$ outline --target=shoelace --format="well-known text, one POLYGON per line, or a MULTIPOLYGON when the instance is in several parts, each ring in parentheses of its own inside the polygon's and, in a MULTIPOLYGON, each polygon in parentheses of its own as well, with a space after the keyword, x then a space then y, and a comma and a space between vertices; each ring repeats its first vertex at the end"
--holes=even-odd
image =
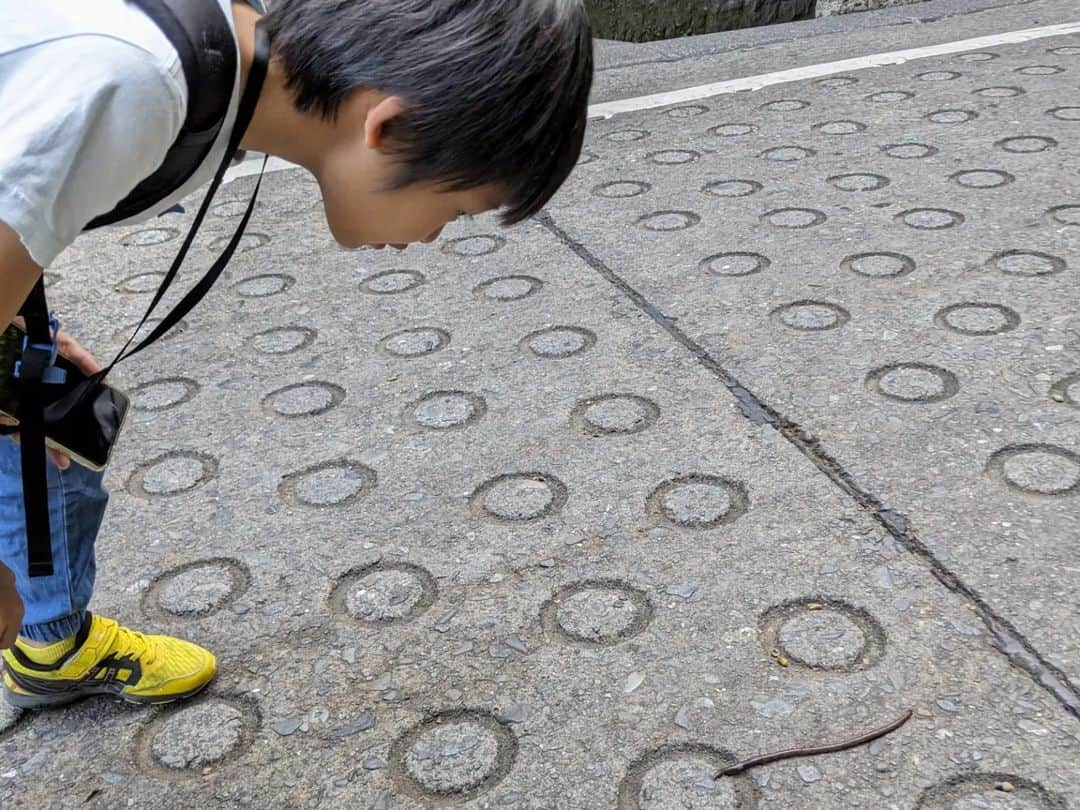
POLYGON ((124 657, 134 660, 139 660, 151 666, 155 660, 156 646, 143 633, 119 626, 117 633, 117 638, 114 644, 114 649, 124 657))

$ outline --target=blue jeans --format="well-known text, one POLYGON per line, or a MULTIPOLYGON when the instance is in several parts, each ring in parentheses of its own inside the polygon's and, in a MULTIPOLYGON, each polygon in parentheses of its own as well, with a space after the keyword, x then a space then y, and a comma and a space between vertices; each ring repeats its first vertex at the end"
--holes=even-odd
POLYGON ((25 614, 20 633, 24 638, 40 642, 53 642, 72 636, 81 628, 93 589, 96 571, 94 546, 108 500, 108 493, 102 482, 103 474, 91 471, 73 461, 66 471, 60 471, 50 459, 46 461, 50 526, 54 573, 49 577, 29 578, 21 471, 20 448, 9 437, 0 437, 0 561, 15 573, 18 592, 24 602, 25 614))

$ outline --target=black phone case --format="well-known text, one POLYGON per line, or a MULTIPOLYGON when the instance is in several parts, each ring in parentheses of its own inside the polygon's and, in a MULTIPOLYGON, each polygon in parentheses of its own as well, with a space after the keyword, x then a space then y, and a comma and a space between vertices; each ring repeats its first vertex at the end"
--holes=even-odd
MULTIPOLYGON (((97 471, 105 469, 129 408, 129 397, 117 389, 99 382, 88 388, 83 396, 73 401, 69 395, 87 381, 87 377, 67 358, 57 355, 57 366, 68 372, 65 383, 43 386, 47 399, 45 411, 46 444, 68 455, 84 466, 97 471)), ((13 375, 14 363, 20 357, 24 331, 15 325, 10 325, 0 336, 0 411, 13 422, 19 409, 20 383, 13 375)))

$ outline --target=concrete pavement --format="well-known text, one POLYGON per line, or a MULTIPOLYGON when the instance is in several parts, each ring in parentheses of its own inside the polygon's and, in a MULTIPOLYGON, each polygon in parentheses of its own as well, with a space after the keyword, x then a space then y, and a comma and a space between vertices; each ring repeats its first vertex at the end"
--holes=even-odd
MULTIPOLYGON (((180 332, 117 373, 137 404, 109 476, 114 495, 99 544, 96 610, 148 630, 185 635, 217 651, 223 671, 207 696, 177 709, 132 711, 101 700, 34 717, 2 715, 0 802, 9 807, 157 806, 710 810, 717 808, 1063 808, 1077 805, 1080 735, 1080 454, 1080 218, 1080 37, 1071 34, 635 112, 592 123, 584 163, 542 217, 508 232, 488 218, 453 226, 439 243, 396 254, 338 249, 325 231, 315 185, 296 170, 269 175, 242 254, 180 332), (722 765, 771 751, 849 737, 911 710, 914 719, 888 738, 850 751, 771 764, 737 777, 711 778, 722 765)), ((1070 3, 1035 2, 992 7, 926 4, 685 42, 605 46, 597 102, 843 58, 1072 20, 1070 3)), ((58 262, 49 291, 72 331, 104 358, 141 313, 191 214, 88 237, 58 262)), ((227 187, 185 276, 190 283, 237 220, 251 177, 227 187)))

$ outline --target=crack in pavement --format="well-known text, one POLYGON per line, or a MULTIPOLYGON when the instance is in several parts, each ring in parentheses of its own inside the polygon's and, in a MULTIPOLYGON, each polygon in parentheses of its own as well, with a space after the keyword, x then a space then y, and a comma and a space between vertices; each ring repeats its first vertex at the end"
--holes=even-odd
POLYGON ((1016 667, 1027 674, 1054 697, 1068 711, 1080 721, 1080 690, 1073 686, 1066 675, 1043 656, 1014 625, 992 608, 976 590, 962 580, 933 554, 919 538, 905 515, 886 506, 879 497, 868 491, 798 423, 780 413, 739 381, 702 346, 680 329, 672 319, 557 224, 549 213, 543 211, 534 219, 608 282, 619 290, 689 352, 731 392, 744 416, 756 426, 770 425, 852 499, 871 514, 894 539, 921 562, 943 586, 969 600, 993 639, 993 646, 1016 667))

